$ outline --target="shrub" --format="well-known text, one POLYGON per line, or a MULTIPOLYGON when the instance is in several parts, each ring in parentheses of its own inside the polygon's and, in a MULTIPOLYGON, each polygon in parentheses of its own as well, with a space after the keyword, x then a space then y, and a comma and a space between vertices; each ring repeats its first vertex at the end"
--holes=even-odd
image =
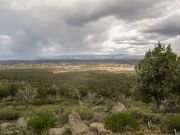
POLYGON ((159 125, 161 120, 161 115, 159 114, 154 113, 150 112, 146 112, 141 109, 142 110, 131 110, 128 112, 143 124, 147 124, 149 122, 147 121, 151 121, 154 125, 155 124, 159 125))
POLYGON ((37 89, 38 97, 42 99, 43 99, 47 98, 48 94, 48 89, 47 88, 42 86, 43 87, 41 87, 37 89))
POLYGON ((0 112, 0 120, 5 120, 9 121, 12 120, 16 120, 21 117, 21 113, 19 111, 15 110, 12 108, 4 108, 6 109, 1 109, 0 112))
POLYGON ((98 89, 96 92, 97 94, 102 96, 105 97, 112 97, 113 95, 113 90, 109 89, 105 88, 107 89, 98 89))
POLYGON ((47 94, 49 95, 56 96, 57 94, 57 90, 56 86, 51 86, 53 87, 48 88, 47 94))
POLYGON ((27 105, 33 101, 37 95, 37 90, 36 89, 31 87, 31 86, 27 84, 28 85, 23 85, 22 88, 19 89, 17 95, 17 96, 19 99, 20 100, 27 105))
POLYGON ((9 90, 8 85, 4 85, 4 84, 0 86, 0 98, 4 98, 10 95, 8 94, 10 93, 9 90))
POLYGON ((59 86, 57 90, 57 94, 60 96, 70 98, 68 97, 72 97, 72 91, 68 88, 70 87, 66 86, 62 85, 63 86, 59 86))
POLYGON ((161 129, 164 131, 169 132, 173 132, 174 128, 175 129, 179 131, 180 129, 180 115, 176 116, 178 115, 174 116, 176 115, 170 115, 168 116, 167 116, 162 120, 161 125, 161 129))
POLYGON ((108 100, 108 102, 106 104, 107 109, 110 110, 112 109, 114 105, 114 101, 110 100, 108 100))
POLYGON ((39 94, 37 94, 39 98, 41 103, 44 104, 48 101, 48 90, 45 86, 41 86, 41 87, 37 89, 37 93, 39 94))
POLYGON ((85 120, 89 120, 93 118, 94 114, 92 113, 94 112, 87 108, 83 108, 79 110, 79 114, 81 118, 81 119, 85 120))
POLYGON ((88 95, 88 91, 86 87, 80 87, 78 91, 79 91, 79 93, 82 98, 87 96, 88 95))
POLYGON ((28 127, 32 129, 34 133, 41 134, 47 131, 51 128, 55 126, 56 120, 56 118, 49 114, 45 113, 38 116, 36 116, 30 119, 27 124, 28 124, 28 127))
POLYGON ((114 132, 124 132, 128 130, 128 129, 130 130, 134 130, 132 131, 138 130, 139 125, 138 124, 138 123, 135 118, 131 115, 127 113, 114 113, 116 114, 112 114, 111 116, 105 118, 105 127, 110 130, 114 132))
POLYGON ((15 83, 13 83, 8 86, 9 88, 9 94, 11 95, 12 99, 13 100, 16 95, 18 91, 18 85, 15 83))
POLYGON ((69 113, 65 112, 59 116, 59 120, 60 124, 64 125, 65 124, 68 122, 68 114, 69 113))

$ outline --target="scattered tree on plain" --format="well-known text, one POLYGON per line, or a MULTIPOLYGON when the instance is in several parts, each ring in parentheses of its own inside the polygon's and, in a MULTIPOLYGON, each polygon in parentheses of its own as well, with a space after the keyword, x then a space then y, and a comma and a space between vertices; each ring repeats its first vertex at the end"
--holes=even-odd
POLYGON ((168 98, 172 92, 172 88, 174 87, 174 82, 177 77, 178 67, 178 57, 172 50, 170 45, 167 46, 158 42, 155 46, 153 50, 149 50, 145 55, 144 59, 137 65, 136 64, 137 79, 138 83, 138 87, 140 91, 141 97, 143 97, 144 98, 146 102, 153 100, 155 102, 155 106, 156 112, 159 112, 160 104, 161 106, 162 101, 168 98))

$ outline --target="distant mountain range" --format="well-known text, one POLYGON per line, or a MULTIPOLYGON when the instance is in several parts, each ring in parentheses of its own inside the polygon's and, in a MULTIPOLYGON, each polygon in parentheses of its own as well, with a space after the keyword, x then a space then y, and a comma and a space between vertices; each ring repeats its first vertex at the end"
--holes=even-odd
POLYGON ((132 59, 139 60, 143 58, 143 55, 127 55, 123 54, 119 55, 119 54, 117 55, 62 55, 54 56, 42 57, 38 58, 38 60, 49 59, 80 59, 78 60, 84 59, 88 59, 86 60, 91 59, 105 59, 109 60, 107 59, 111 60, 116 59, 114 60, 123 59, 132 59))
POLYGON ((37 59, 29 60, 2 60, 1 59, 0 64, 13 64, 24 63, 28 64, 35 63, 52 63, 69 62, 92 62, 109 63, 115 63, 130 64, 134 64, 140 61, 143 57, 143 55, 58 55, 60 56, 55 56, 41 57, 37 59))

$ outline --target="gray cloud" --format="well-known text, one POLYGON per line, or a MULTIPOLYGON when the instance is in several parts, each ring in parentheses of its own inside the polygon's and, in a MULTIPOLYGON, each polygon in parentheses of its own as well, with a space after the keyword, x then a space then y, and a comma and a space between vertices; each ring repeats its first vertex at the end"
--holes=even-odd
POLYGON ((144 32, 151 33, 158 33, 163 35, 172 36, 180 35, 180 12, 178 13, 174 12, 176 13, 172 14, 169 15, 158 19, 147 27, 145 29, 144 27, 144 32))
POLYGON ((80 26, 85 23, 96 20, 103 17, 110 16, 114 16, 118 18, 118 19, 132 21, 134 20, 147 18, 152 17, 156 17, 162 14, 162 10, 159 10, 158 7, 163 2, 162 0, 158 1, 154 0, 147 1, 147 0, 110 0, 112 1, 104 0, 99 0, 98 2, 94 2, 88 1, 85 3, 79 3, 75 5, 74 10, 70 11, 68 15, 65 17, 68 23, 75 25, 80 25, 80 26))
POLYGON ((101 0, 96 1, 88 0, 86 1, 82 0, 30 0, 0 0, 0 39, 1 51, 0 59, 3 58, 11 59, 12 57, 20 59, 34 59, 39 57, 60 55, 67 54, 108 54, 117 53, 136 54, 143 54, 145 50, 149 49, 153 43, 160 40, 163 41, 171 41, 174 48, 178 48, 179 39, 174 38, 180 35, 179 23, 180 25, 179 14, 179 2, 175 0, 159 0, 161 1, 153 0, 101 0))

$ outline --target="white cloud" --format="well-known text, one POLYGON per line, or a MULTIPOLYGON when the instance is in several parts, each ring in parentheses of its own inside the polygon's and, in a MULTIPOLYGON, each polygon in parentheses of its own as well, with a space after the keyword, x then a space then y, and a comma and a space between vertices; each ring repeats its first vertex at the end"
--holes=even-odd
POLYGON ((179 55, 180 55, 180 35, 177 36, 163 41, 165 42, 163 43, 169 44, 170 43, 175 52, 179 55))

